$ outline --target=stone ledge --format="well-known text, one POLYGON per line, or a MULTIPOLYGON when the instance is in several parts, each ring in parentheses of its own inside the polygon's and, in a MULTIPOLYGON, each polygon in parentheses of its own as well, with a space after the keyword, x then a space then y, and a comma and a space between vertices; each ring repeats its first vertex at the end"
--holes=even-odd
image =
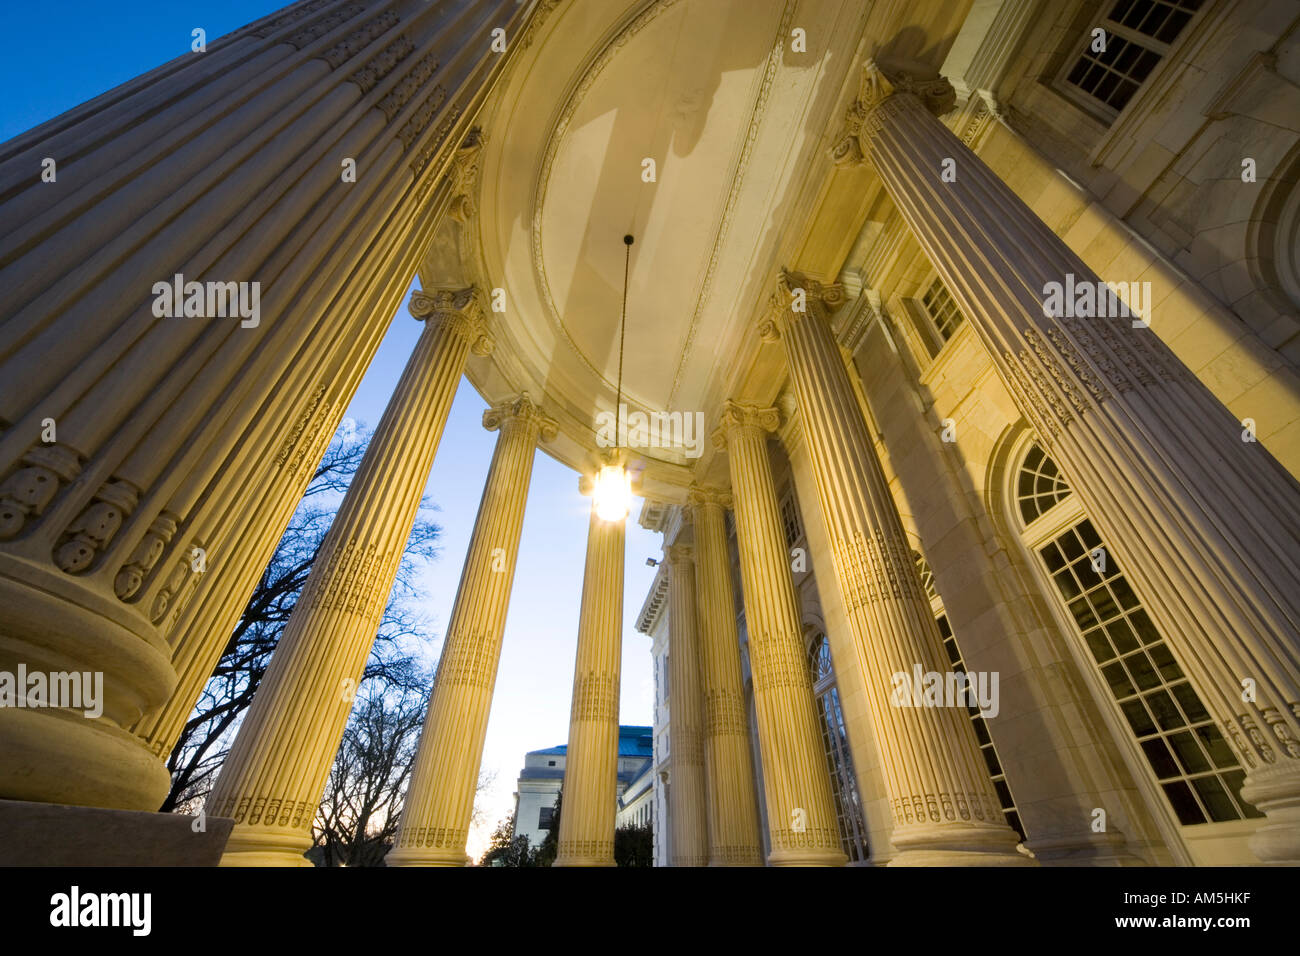
POLYGON ((99 867, 170 866, 217 866, 235 821, 224 818, 206 817, 204 833, 192 830, 195 817, 174 814, 72 806, 0 799, 0 866, 99 867))

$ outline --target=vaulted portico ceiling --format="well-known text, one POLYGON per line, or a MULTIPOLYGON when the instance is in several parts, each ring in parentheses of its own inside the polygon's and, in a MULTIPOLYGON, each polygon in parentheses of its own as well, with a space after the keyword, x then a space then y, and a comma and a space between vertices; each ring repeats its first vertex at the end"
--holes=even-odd
MULTIPOLYGON (((819 185, 835 172, 824 153, 856 76, 869 9, 856 0, 603 0, 562 0, 480 115, 483 138, 475 216, 464 226, 449 222, 421 268, 422 281, 470 283, 505 290, 506 312, 489 317, 498 346, 491 356, 471 360, 466 374, 487 400, 496 402, 526 389, 560 422, 560 437, 545 450, 578 469, 591 470, 597 445, 597 413, 614 409, 625 232, 637 236, 630 267, 623 398, 632 410, 681 413, 705 431, 693 437, 704 447, 722 404, 746 378, 760 350, 753 324, 770 295, 772 276, 788 260, 791 241, 812 219, 809 201, 825 194, 819 185), (792 51, 792 30, 806 32, 808 53, 792 51), (643 181, 647 160, 654 160, 654 182, 643 181)), ((676 500, 707 461, 672 446, 638 448, 645 492, 676 500)), ((860 223, 847 223, 851 240, 860 223)))

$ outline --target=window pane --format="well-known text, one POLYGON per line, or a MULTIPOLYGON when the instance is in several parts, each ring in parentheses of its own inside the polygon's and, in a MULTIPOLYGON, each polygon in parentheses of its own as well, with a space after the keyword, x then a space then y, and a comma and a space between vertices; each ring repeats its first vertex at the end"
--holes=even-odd
POLYGON ((1179 820, 1182 825, 1192 825, 1206 822, 1206 819, 1187 784, 1181 781, 1173 781, 1162 786, 1179 820))
MULTIPOLYGON (((1241 773, 1240 766, 1190 681, 1185 676, 1109 549, 1104 576, 1092 571, 1090 551, 1107 548, 1093 525, 1085 519, 1037 548, 1046 568, 1057 567, 1050 579, 1071 614, 1106 687, 1165 792, 1176 815, 1184 825, 1254 815, 1253 809, 1233 796, 1232 775, 1241 773), (1093 588, 1085 590, 1079 587, 1079 579, 1093 588)), ((1036 464, 1040 472, 1051 466, 1046 456, 1036 464)))

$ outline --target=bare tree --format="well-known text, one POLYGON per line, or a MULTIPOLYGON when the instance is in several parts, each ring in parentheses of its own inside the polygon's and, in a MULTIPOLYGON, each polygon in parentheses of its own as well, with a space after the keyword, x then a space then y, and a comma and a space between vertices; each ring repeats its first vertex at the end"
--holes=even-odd
POLYGON ((425 692, 386 692, 377 689, 356 702, 313 825, 314 850, 308 855, 324 866, 381 866, 396 834, 406 786, 413 766, 425 708, 425 692))
MULTIPOLYGON (((241 720, 253 698, 314 563, 340 499, 361 462, 370 434, 345 422, 331 442, 234 631, 167 761, 173 784, 160 810, 194 812, 210 789, 241 720)), ((415 582, 420 563, 435 558, 440 529, 431 519, 432 506, 427 501, 422 504, 359 687, 377 680, 387 691, 413 691, 422 700, 428 683, 416 641, 427 641, 425 622, 414 606, 415 582)))

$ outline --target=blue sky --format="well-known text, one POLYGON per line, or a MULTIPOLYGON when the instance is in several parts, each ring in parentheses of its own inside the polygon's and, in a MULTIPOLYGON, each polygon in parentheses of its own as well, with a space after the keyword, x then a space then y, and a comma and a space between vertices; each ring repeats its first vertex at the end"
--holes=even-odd
MULTIPOLYGON (((515 783, 525 752, 566 741, 589 503, 577 493, 578 474, 540 451, 536 458, 483 766, 496 774, 495 784, 482 801, 488 820, 487 830, 511 809, 515 783)), ((0 121, 0 141, 6 140, 189 50, 193 28, 202 27, 210 41, 284 5, 253 0, 139 0, 110 6, 85 1, 5 5, 5 29, 0 31, 0 81, 8 91, 0 121)), ((426 490, 441 509, 442 555, 424 576, 428 613, 439 640, 449 616, 496 436, 480 426, 486 404, 466 381, 461 382, 426 490)), ((660 538, 637 525, 638 500, 628 521, 621 723, 651 724, 653 701, 649 638, 635 631, 635 618, 655 573, 644 558, 660 556, 660 538)), ((394 319, 346 415, 374 428, 422 327, 403 308, 394 319)), ((471 838, 471 853, 481 848, 485 832, 471 838)))

